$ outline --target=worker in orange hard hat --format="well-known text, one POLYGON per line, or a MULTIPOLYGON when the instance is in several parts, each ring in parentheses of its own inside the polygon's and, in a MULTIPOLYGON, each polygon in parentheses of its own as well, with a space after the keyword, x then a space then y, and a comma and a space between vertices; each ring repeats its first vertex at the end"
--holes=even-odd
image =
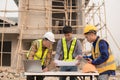
POLYGON ((93 25, 86 25, 84 29, 84 33, 85 37, 86 38, 88 42, 92 43, 92 54, 89 56, 84 56, 82 57, 89 60, 87 62, 96 66, 97 70, 98 71, 100 75, 99 74, 98 80, 108 80, 110 75, 115 75, 116 66, 113 55, 110 49, 110 47, 108 43, 108 42, 103 39, 102 40, 99 36, 95 35, 97 34, 97 28, 93 25))

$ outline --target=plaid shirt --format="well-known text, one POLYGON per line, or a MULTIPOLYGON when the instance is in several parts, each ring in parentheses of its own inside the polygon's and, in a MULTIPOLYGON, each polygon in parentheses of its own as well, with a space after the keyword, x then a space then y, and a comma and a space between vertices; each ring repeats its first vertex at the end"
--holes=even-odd
MULTIPOLYGON (((29 53, 28 59, 33 60, 34 58, 34 56, 37 51, 39 47, 39 43, 40 44, 38 40, 37 40, 33 41, 33 42, 30 48, 29 53)), ((44 66, 49 67, 49 65, 52 59, 52 47, 48 49, 48 52, 46 57, 45 60, 44 66)), ((46 48, 44 46, 42 49, 43 51, 41 52, 44 52, 46 48)))

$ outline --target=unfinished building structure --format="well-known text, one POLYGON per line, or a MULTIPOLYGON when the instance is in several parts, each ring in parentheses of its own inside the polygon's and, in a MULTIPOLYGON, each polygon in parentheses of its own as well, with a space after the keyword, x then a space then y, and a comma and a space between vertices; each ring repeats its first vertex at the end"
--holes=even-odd
MULTIPOLYGON (((63 35, 62 29, 65 25, 69 25, 73 27, 73 36, 77 37, 78 38, 82 41, 84 37, 82 33, 83 33, 83 26, 85 22, 84 21, 84 11, 82 10, 82 6, 84 1, 82 0, 33 0, 21 0, 19 3, 19 10, 21 11, 19 15, 19 22, 18 27, 21 28, 17 47, 18 47, 18 52, 15 53, 27 52, 25 51, 29 49, 32 40, 33 41, 35 39, 42 38, 42 36, 45 32, 50 31, 52 31, 55 35, 56 41, 62 37, 63 35)), ((55 51, 56 43, 53 46, 54 51, 55 51)), ((21 58, 17 57, 19 58, 17 59, 21 61, 21 58)))
MULTIPOLYGON (((63 35, 62 29, 65 25, 69 25, 73 27, 73 36, 74 36, 81 40, 81 41, 84 45, 83 39, 84 41, 83 29, 85 24, 90 23, 91 23, 97 26, 100 30, 100 35, 104 38, 106 38, 106 28, 105 9, 104 0, 98 0, 97 4, 93 2, 95 1, 93 0, 14 0, 18 7, 18 11, 14 10, 7 10, 5 9, 0 11, 1 12, 5 14, 11 12, 18 12, 19 17, 16 19, 12 18, 8 18, 4 15, 5 16, 0 16, 0 61, 0 66, 3 68, 9 68, 22 71, 21 70, 22 68, 22 62, 23 58, 29 49, 32 41, 39 38, 42 38, 43 34, 48 31, 52 31, 55 35, 56 41, 62 37, 63 35)), ((55 51, 56 43, 53 46, 54 51, 55 51)), ((6 0, 7 3, 8 0, 6 0)))
MULTIPOLYGON (((8 27, 6 27, 6 22, 4 19, 3 23, 5 24, 1 25, 1 36, 0 34, 1 40, 1 63, 1 67, 4 66, 8 66, 13 68, 20 67, 21 61, 22 61, 22 57, 21 54, 25 54, 29 49, 32 41, 36 39, 41 38, 44 33, 48 31, 52 31, 55 35, 56 41, 62 37, 63 35, 62 29, 64 25, 69 25, 73 27, 73 35, 78 38, 82 41, 84 39, 83 32, 83 26, 85 23, 84 9, 83 11, 82 8, 82 7, 86 6, 83 4, 87 4, 88 1, 80 0, 19 0, 19 2, 16 0, 15 0, 18 6, 18 11, 12 11, 10 12, 18 12, 19 15, 18 20, 18 25, 15 26, 11 25, 8 27), (5 58, 9 59, 7 61, 9 62, 4 61, 5 58), (5 62, 8 65, 4 65, 5 62), (16 60, 18 62, 15 64, 16 60), (3 55, 6 54, 6 56, 3 55), (9 53, 9 57, 8 55, 9 53), (7 51, 8 50, 10 51, 7 51)), ((11 11, 10 10, 7 11, 1 10, 1 12, 9 12, 11 11)), ((54 46, 54 50, 55 52, 56 43, 52 46, 54 46)), ((12 24, 16 24, 15 23, 11 21, 12 24)), ((2 18, 6 18, 5 16, 2 18)))

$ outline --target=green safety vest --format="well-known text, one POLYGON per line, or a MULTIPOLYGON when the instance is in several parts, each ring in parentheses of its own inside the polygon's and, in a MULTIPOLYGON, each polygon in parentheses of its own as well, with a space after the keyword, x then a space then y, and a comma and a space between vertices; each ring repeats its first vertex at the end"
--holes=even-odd
POLYGON ((62 60, 67 61, 73 61, 74 60, 73 57, 73 52, 75 47, 76 41, 78 39, 75 38, 73 39, 69 49, 68 51, 66 40, 65 38, 62 38, 62 45, 63 47, 64 59, 62 60))
MULTIPOLYGON (((44 65, 45 59, 47 55, 48 51, 48 49, 45 49, 44 54, 42 51, 42 39, 38 40, 39 42, 39 44, 38 49, 34 56, 34 60, 41 60, 41 64, 44 65)), ((29 54, 29 52, 27 55, 28 58, 29 54)))

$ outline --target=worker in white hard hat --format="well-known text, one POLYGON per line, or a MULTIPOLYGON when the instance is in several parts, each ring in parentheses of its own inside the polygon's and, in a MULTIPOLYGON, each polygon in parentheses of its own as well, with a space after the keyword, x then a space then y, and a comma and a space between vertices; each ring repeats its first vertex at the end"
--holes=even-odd
MULTIPOLYGON (((47 32, 43 35, 42 39, 38 39, 34 41, 33 42, 28 53, 27 54, 27 58, 30 60, 41 60, 41 63, 43 71, 44 72, 48 71, 50 67, 51 60, 52 58, 51 59, 52 55, 52 45, 55 41, 54 34, 51 32, 47 32)), ((27 80, 34 80, 34 77, 36 77, 36 80, 42 80, 45 78, 42 76, 27 76, 27 80)))
POLYGON ((84 33, 85 37, 86 38, 88 42, 92 43, 92 48, 91 53, 93 53, 89 56, 85 56, 82 58, 85 58, 88 62, 89 63, 95 66, 97 70, 100 75, 98 76, 98 80, 109 80, 109 76, 111 75, 115 75, 116 66, 114 58, 111 49, 110 51, 110 46, 106 40, 102 39, 98 36, 97 35, 97 28, 93 25, 86 25, 84 29, 84 33))

